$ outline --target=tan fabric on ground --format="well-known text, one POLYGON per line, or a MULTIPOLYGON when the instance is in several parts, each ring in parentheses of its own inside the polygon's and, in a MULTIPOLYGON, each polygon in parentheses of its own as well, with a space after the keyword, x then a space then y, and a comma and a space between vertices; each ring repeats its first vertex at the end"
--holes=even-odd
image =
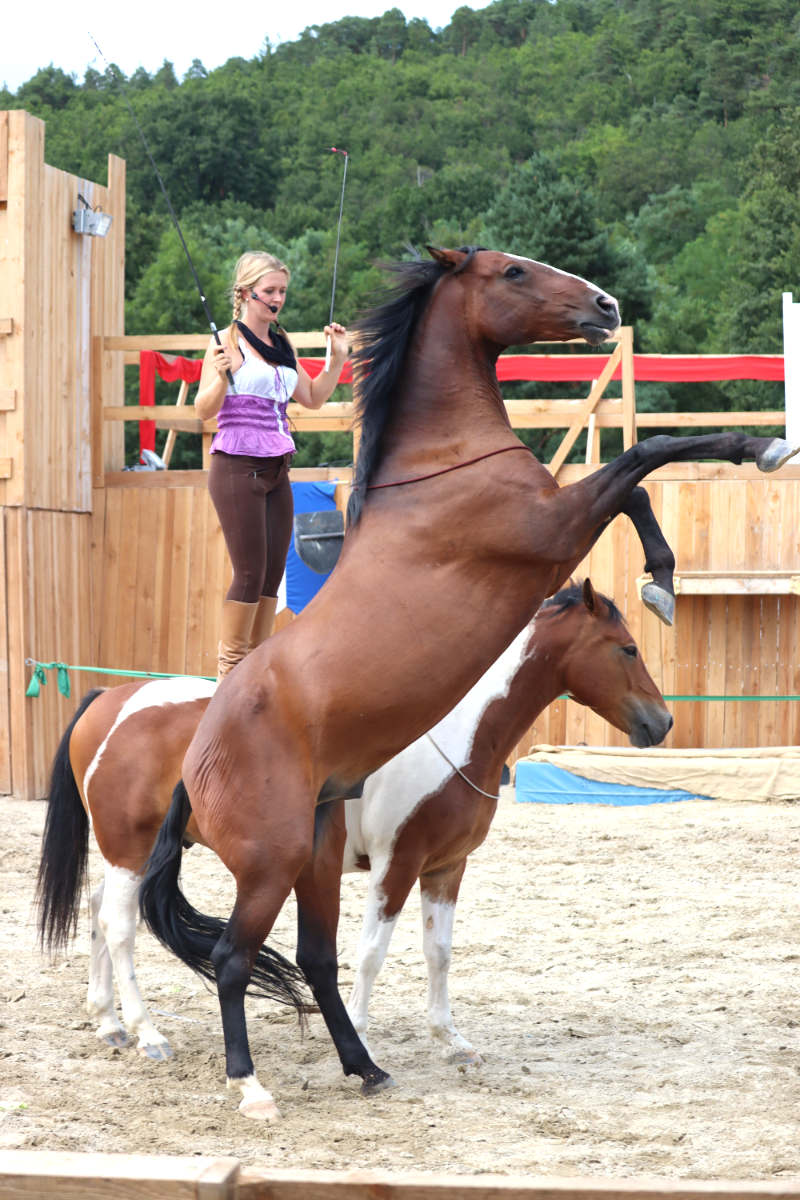
POLYGON ((783 801, 800 800, 800 747, 788 747, 682 750, 665 749, 653 751, 610 747, 589 748, 537 745, 520 761, 548 763, 591 780, 635 786, 685 790, 694 794, 727 801, 783 801))

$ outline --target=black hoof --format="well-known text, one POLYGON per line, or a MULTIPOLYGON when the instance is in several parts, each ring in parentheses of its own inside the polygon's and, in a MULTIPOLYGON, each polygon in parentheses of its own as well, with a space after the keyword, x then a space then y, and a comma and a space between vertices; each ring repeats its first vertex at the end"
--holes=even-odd
POLYGON ((384 1091, 396 1087, 395 1083, 391 1076, 376 1067, 375 1072, 364 1078, 361 1087, 361 1094, 365 1097, 372 1097, 384 1091))

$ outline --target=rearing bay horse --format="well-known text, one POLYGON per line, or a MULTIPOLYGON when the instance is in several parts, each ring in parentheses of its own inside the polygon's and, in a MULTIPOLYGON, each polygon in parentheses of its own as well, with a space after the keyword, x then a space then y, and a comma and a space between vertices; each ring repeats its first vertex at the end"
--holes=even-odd
POLYGON ((389 1076, 374 1064, 353 1027, 337 989, 335 937, 341 862, 325 838, 326 800, 356 795, 365 777, 442 718, 573 571, 614 515, 626 511, 638 526, 658 585, 671 594, 671 560, 637 485, 649 472, 668 462, 701 458, 754 459, 763 470, 775 470, 795 452, 785 441, 730 433, 703 437, 650 437, 581 481, 563 488, 513 435, 494 371, 498 354, 509 345, 581 337, 598 345, 620 324, 617 303, 592 283, 531 260, 491 250, 432 250, 432 262, 399 265, 396 293, 360 323, 356 366, 362 434, 349 525, 339 561, 328 582, 296 621, 258 647, 222 681, 204 714, 184 759, 183 774, 141 887, 142 913, 155 935, 192 967, 217 981, 229 1085, 242 1091, 241 1112, 258 1119, 276 1119, 276 1103, 255 1076, 245 1021, 245 994, 252 980, 280 978, 290 999, 296 992, 291 966, 262 945, 292 886, 298 905, 298 960, 335 1043, 345 1074, 359 1074, 365 1094, 387 1087, 389 1076), (191 909, 177 886, 183 832, 192 813, 205 843, 213 848, 234 876, 237 901, 227 924, 191 909))

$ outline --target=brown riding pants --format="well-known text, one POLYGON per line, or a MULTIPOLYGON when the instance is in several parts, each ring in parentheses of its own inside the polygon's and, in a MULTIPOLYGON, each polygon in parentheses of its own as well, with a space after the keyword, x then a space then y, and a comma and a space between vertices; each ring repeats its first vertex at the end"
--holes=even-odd
POLYGON ((293 517, 293 500, 289 476, 290 454, 269 458, 254 457, 216 452, 211 455, 208 484, 211 498, 217 513, 233 568, 233 579, 226 599, 255 604, 261 595, 276 596, 284 570, 292 533, 293 517))

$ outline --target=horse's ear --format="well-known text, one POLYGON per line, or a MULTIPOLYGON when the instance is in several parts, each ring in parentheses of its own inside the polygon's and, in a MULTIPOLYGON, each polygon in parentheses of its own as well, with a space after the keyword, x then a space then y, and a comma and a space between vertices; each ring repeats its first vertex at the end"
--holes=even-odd
POLYGON ((453 250, 427 245, 426 248, 431 257, 443 267, 454 268, 461 266, 467 257, 465 251, 453 250))
POLYGON ((597 608, 595 592, 589 578, 585 578, 583 585, 583 600, 586 607, 590 613, 594 614, 597 608))

